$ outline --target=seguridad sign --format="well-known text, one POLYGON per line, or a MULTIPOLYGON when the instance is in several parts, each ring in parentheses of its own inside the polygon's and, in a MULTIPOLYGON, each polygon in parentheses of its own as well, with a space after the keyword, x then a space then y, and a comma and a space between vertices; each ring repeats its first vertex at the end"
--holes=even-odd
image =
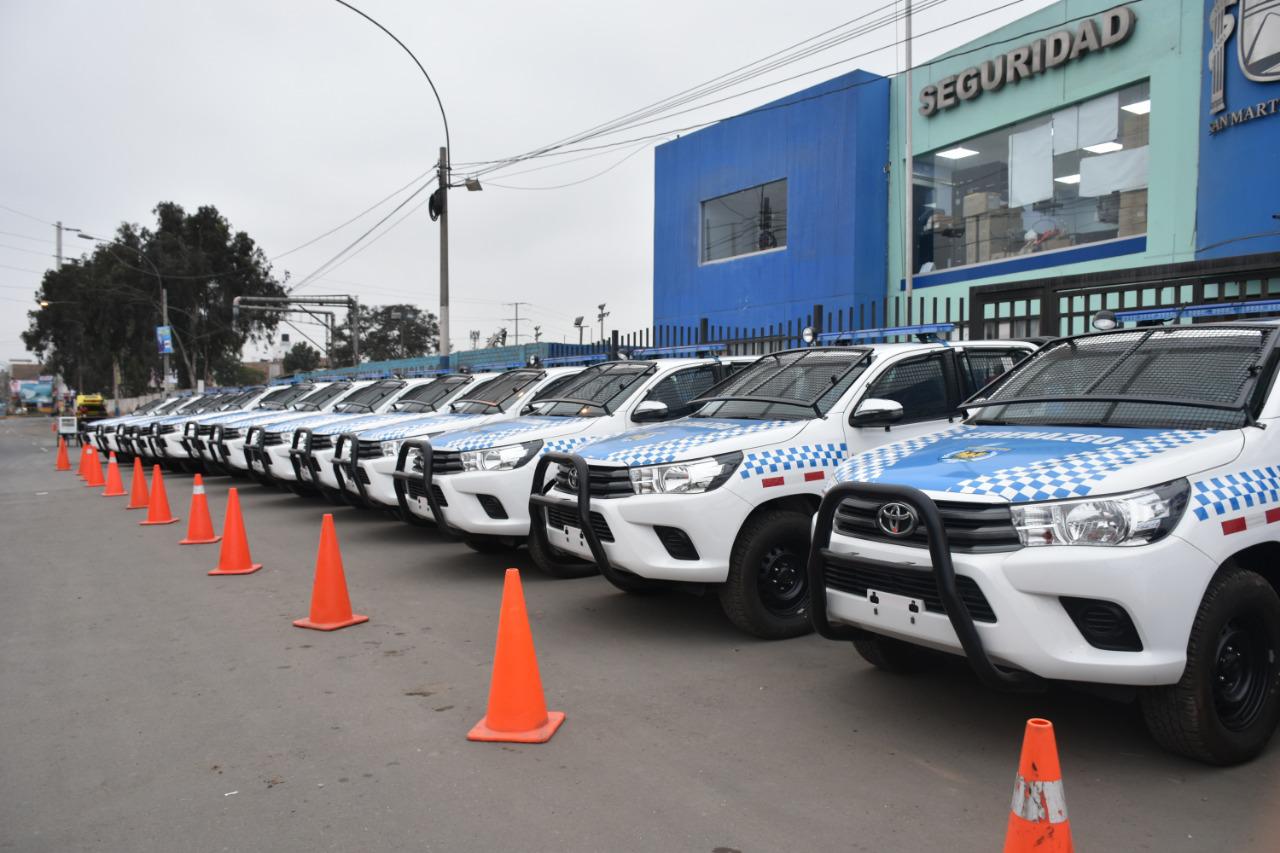
POLYGON ((1083 20, 1074 31, 1063 29, 945 78, 922 88, 919 95, 921 115, 927 117, 975 99, 985 92, 995 93, 1008 84, 1015 84, 1094 53, 1122 44, 1132 35, 1137 15, 1126 5, 1104 12, 1098 19, 1090 18, 1083 20))

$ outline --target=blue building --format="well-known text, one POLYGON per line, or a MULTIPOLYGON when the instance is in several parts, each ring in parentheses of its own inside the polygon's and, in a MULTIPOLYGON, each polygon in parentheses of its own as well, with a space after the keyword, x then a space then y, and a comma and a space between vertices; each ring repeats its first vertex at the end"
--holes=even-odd
POLYGON ((771 335, 793 339, 806 324, 830 330, 914 322, 954 321, 964 337, 1082 333, 1095 310, 1280 296, 1280 3, 1267 0, 1062 0, 914 68, 910 79, 852 72, 665 144, 656 151, 653 336, 665 344, 771 335), (905 152, 907 124, 911 127, 912 156, 905 152))
POLYGON ((654 325, 695 324, 705 321, 710 327, 766 329, 805 317, 815 304, 882 296, 886 274, 889 79, 857 70, 660 146, 656 153, 655 200, 654 325))

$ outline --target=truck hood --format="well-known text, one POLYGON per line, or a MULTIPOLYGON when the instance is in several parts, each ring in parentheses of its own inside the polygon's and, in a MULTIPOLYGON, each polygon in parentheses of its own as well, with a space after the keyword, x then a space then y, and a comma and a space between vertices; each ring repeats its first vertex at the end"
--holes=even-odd
POLYGON ((333 435, 348 432, 357 432, 361 430, 377 427, 396 422, 410 416, 402 413, 370 413, 372 414, 336 416, 344 419, 330 422, 325 425, 316 427, 312 430, 313 434, 324 435, 333 435))
POLYGON ((328 412, 306 413, 299 417, 273 423, 269 431, 273 432, 294 431, 304 428, 314 430, 320 427, 336 423, 351 422, 366 415, 359 415, 328 412))
POLYGON ((192 416, 188 419, 202 425, 224 424, 232 422, 253 414, 281 413, 276 409, 243 409, 239 410, 192 416))
POLYGON ((311 412, 300 412, 296 410, 273 410, 260 412, 242 413, 221 423, 227 426, 237 427, 260 426, 264 427, 295 420, 314 416, 323 413, 311 412))
POLYGON ((1226 464, 1239 454, 1243 446, 1242 430, 1175 430, 1108 428, 1079 429, 1044 427, 962 425, 925 436, 885 445, 854 456, 839 466, 834 476, 834 482, 855 481, 903 485, 938 494, 979 496, 1019 503, 1118 493, 1155 485, 1226 464))
POLYGON ((547 449, 558 449, 578 442, 570 441, 560 442, 555 440, 573 436, 586 430, 597 418, 542 416, 534 415, 506 421, 495 422, 477 427, 450 432, 432 443, 436 449, 455 451, 478 450, 537 439, 547 441, 547 449))
POLYGON ((495 418, 500 416, 492 414, 461 414, 446 412, 416 415, 409 418, 360 432, 360 438, 367 440, 397 440, 421 436, 429 433, 470 429, 490 422, 495 418))
POLYGON ((686 418, 664 424, 634 428, 613 436, 592 442, 577 452, 590 462, 621 464, 625 466, 659 464, 784 443, 795 437, 810 422, 804 421, 686 418))

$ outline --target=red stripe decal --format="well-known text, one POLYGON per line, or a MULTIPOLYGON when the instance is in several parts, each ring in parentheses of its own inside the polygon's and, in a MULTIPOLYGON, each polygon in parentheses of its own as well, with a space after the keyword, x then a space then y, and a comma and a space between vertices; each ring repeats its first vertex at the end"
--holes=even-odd
POLYGON ((785 481, 784 477, 779 476, 762 479, 762 486, 766 488, 783 485, 785 481))
POLYGON ((1224 535, 1228 535, 1239 532, 1245 531, 1247 527, 1246 519, 1242 517, 1221 522, 1221 525, 1224 535))
POLYGON ((1266 510, 1265 520, 1268 524, 1280 521, 1280 508, 1266 510))
POLYGON ((826 474, 822 471, 811 471, 805 473, 804 478, 806 482, 826 479, 826 474))

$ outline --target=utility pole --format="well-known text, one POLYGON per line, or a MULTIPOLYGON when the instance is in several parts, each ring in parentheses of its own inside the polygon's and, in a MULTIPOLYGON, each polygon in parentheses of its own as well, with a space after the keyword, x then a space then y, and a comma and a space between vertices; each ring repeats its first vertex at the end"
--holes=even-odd
POLYGON ((514 321, 514 344, 518 346, 520 341, 519 332, 519 324, 520 320, 519 313, 519 309, 521 305, 530 305, 530 303, 517 301, 512 303, 506 303, 514 308, 514 318, 504 318, 504 320, 514 321))
POLYGON ((482 334, 480 330, 473 330, 475 329, 469 331, 469 336, 471 340, 471 346, 473 350, 478 349, 479 340, 482 334))
POLYGON ((609 316, 611 312, 604 311, 607 303, 602 303, 598 305, 599 312, 597 318, 600 324, 600 340, 603 341, 605 337, 604 328, 604 319, 609 316))
POLYGON ((573 324, 577 329, 579 333, 579 345, 581 346, 583 342, 584 322, 585 316, 577 316, 574 320, 573 324))
POLYGON ((437 178, 439 201, 440 269, 440 282, 439 353, 446 356, 450 354, 449 331, 449 266, 448 243, 448 194, 449 182, 448 149, 442 146, 439 151, 437 178))
POLYGON ((904 235, 903 233, 905 267, 904 271, 905 295, 908 302, 908 312, 913 294, 914 242, 914 220, 913 197, 914 170, 912 133, 914 124, 912 78, 911 70, 912 62, 912 0, 905 0, 905 17, 904 22, 905 76, 906 84, 904 90, 905 106, 902 112, 904 119, 905 165, 903 178, 904 184, 904 235))
MULTIPOLYGON (((167 352, 162 354, 162 389, 166 394, 169 390, 170 360, 170 356, 167 352)), ((167 288, 161 286, 161 294, 162 325, 168 328, 169 324, 167 297, 167 288)), ((188 377, 193 383, 196 377, 188 377)), ((172 333, 170 330, 170 337, 172 340, 172 333)))
POLYGON ((542 335, 541 326, 535 324, 534 329, 534 342, 535 344, 539 343, 542 335))
POLYGON ((55 223, 56 239, 56 268, 61 270, 63 262, 63 252, 62 237, 63 227, 60 220, 55 223))

